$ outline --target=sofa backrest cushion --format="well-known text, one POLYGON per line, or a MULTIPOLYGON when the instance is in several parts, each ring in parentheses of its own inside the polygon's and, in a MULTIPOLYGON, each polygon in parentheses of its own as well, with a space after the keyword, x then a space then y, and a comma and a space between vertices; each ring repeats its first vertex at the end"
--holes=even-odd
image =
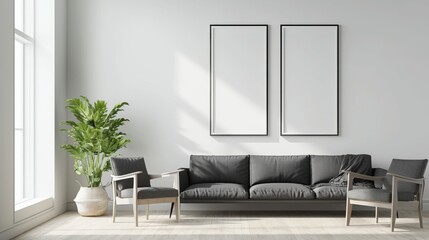
POLYGON ((328 183, 331 179, 335 177, 339 174, 341 166, 347 165, 347 161, 353 161, 357 159, 362 159, 362 165, 359 169, 358 173, 368 175, 372 174, 371 155, 361 154, 354 155, 352 154, 348 154, 346 155, 310 155, 311 169, 311 184, 324 183, 328 183))
POLYGON ((250 155, 250 182, 251 186, 262 183, 298 183, 308 185, 310 184, 310 159, 308 155, 284 156, 272 156, 250 155))
POLYGON ((249 155, 229 155, 221 156, 199 155, 190 155, 190 165, 189 172, 190 184, 205 183, 235 183, 244 185, 249 187, 249 155))

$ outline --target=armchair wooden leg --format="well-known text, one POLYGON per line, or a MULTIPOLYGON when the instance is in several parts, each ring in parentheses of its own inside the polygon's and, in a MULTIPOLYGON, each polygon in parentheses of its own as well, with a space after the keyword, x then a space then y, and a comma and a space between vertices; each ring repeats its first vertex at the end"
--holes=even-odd
POLYGON ((352 204, 350 204, 350 199, 347 198, 346 205, 346 226, 349 226, 350 225, 350 221, 352 210, 352 204))
POLYGON ((420 228, 423 228, 423 210, 422 203, 420 200, 418 204, 418 208, 419 220, 420 228))
POLYGON ((112 201, 113 199, 112 204, 112 213, 113 223, 115 223, 116 213, 116 181, 112 181, 112 201))
POLYGON ((136 202, 135 201, 133 205, 133 209, 135 220, 135 226, 138 227, 138 206, 136 202))
POLYGON ((393 206, 391 210, 391 232, 394 232, 394 229, 397 215, 395 214, 397 213, 396 206, 393 206))
POLYGON ((116 213, 116 203, 115 198, 117 197, 113 196, 112 211, 113 223, 115 223, 116 213))
POLYGON ((180 203, 178 199, 174 202, 175 208, 176 221, 179 222, 180 216, 180 203))
POLYGON ((394 229, 397 216, 398 212, 397 206, 398 198, 398 192, 397 187, 398 181, 396 177, 394 175, 392 178, 392 194, 391 213, 391 232, 394 232, 394 229))
POLYGON ((149 204, 147 204, 146 209, 146 220, 149 220, 149 210, 150 212, 149 208, 149 204))
POLYGON ((379 213, 379 208, 377 207, 375 207, 375 222, 378 223, 379 213))

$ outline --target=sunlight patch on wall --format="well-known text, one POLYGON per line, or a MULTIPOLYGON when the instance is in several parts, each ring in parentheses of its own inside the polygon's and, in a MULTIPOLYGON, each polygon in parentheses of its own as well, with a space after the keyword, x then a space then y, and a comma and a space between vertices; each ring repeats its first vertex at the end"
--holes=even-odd
POLYGON ((179 141, 181 144, 180 149, 184 152, 190 154, 194 154, 197 152, 203 153, 212 151, 210 149, 203 147, 211 145, 216 142, 212 139, 207 137, 209 134, 209 85, 208 72, 182 53, 176 53, 175 58, 175 75, 176 79, 175 84, 175 91, 177 95, 177 106, 179 106, 177 110, 177 124, 179 141), (208 91, 202 91, 202 89, 206 90, 208 91))

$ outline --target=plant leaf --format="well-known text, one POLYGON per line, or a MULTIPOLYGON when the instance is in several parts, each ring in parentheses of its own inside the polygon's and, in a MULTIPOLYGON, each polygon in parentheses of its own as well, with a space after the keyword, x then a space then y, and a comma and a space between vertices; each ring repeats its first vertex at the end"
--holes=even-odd
POLYGON ((66 107, 73 115, 76 121, 69 120, 61 123, 69 128, 64 130, 73 143, 60 146, 67 151, 74 160, 74 171, 79 175, 86 175, 88 182, 88 186, 92 187, 100 185, 103 172, 111 170, 110 157, 114 155, 118 150, 126 146, 131 141, 125 137, 127 135, 119 130, 129 120, 125 118, 116 118, 117 114, 122 111, 124 107, 130 105, 126 102, 122 102, 116 105, 109 111, 107 106, 107 102, 102 100, 98 100, 91 104, 86 96, 79 96, 81 97, 66 100, 68 104, 66 107))

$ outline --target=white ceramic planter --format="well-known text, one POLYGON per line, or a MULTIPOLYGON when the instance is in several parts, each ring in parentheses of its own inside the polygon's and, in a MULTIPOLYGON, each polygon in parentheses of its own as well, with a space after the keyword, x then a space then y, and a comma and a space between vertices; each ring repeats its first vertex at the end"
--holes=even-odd
POLYGON ((102 187, 95 187, 91 188, 87 187, 81 187, 79 191, 74 200, 77 206, 78 213, 83 216, 100 216, 105 214, 106 212, 109 198, 104 188, 102 187))

